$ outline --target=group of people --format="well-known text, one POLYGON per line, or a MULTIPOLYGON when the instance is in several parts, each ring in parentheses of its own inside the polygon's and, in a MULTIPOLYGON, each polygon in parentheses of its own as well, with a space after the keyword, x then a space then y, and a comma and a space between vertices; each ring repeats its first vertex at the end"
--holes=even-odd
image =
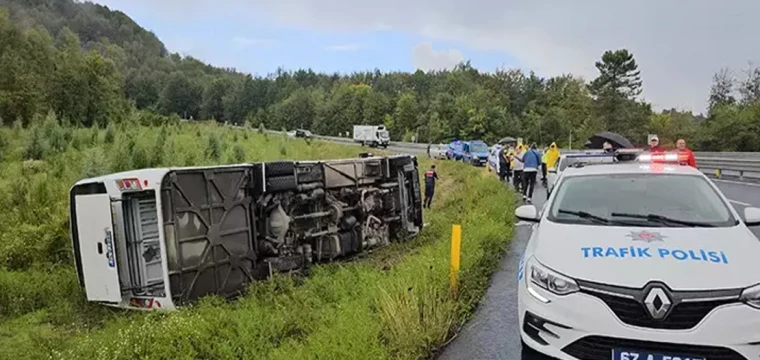
POLYGON ((516 191, 521 192, 523 196, 523 201, 531 203, 538 174, 540 170, 542 183, 546 184, 547 170, 556 166, 560 154, 555 142, 549 146, 540 151, 535 143, 528 145, 518 144, 517 147, 506 147, 501 149, 498 155, 499 161, 499 175, 502 181, 509 182, 511 178, 516 191))
MULTIPOLYGON (((696 161, 694 153, 686 146, 686 142, 683 138, 679 138, 676 142, 676 149, 679 156, 679 162, 683 165, 687 165, 696 168, 696 161)), ((665 152, 666 150, 660 146, 659 140, 657 136, 653 136, 650 140, 650 145, 648 150, 652 153, 665 152)))
MULTIPOLYGON (((546 180, 548 169, 555 168, 561 155, 555 142, 539 151, 535 142, 528 146, 521 144, 515 146, 503 147, 498 154, 499 162, 499 176, 502 181, 508 182, 512 181, 515 190, 522 193, 524 202, 532 203, 533 193, 538 173, 540 170, 542 183, 546 186, 546 180)), ((423 207, 430 208, 435 189, 435 184, 438 177, 434 164, 424 175, 425 181, 425 198, 423 202, 423 207)), ((687 147, 684 139, 678 139, 675 144, 679 155, 679 161, 684 165, 696 167, 696 160, 693 152, 687 147)), ((658 136, 652 136, 648 150, 653 153, 667 151, 659 145, 658 136)), ((613 152, 614 148, 611 143, 605 142, 603 146, 604 151, 613 152)))

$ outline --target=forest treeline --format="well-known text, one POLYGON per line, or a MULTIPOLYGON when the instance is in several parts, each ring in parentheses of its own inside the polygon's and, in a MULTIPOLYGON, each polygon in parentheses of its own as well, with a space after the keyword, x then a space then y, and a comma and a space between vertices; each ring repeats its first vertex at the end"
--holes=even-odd
POLYGON ((464 61, 451 70, 412 73, 369 71, 346 74, 322 74, 306 68, 292 71, 281 69, 266 76, 252 76, 233 69, 215 67, 196 59, 169 52, 156 35, 139 26, 125 14, 97 4, 67 0, 0 0, 0 119, 3 124, 35 125, 51 111, 62 121, 75 126, 104 126, 134 119, 152 123, 180 118, 203 119, 274 129, 307 128, 318 134, 333 135, 349 132, 354 124, 386 124, 395 141, 445 142, 453 138, 479 138, 491 143, 504 136, 522 137, 531 141, 577 147, 590 135, 603 129, 622 133, 637 144, 646 143, 646 133, 657 133, 666 145, 683 136, 696 151, 760 151, 760 70, 752 68, 739 80, 730 69, 716 69, 706 115, 672 109, 654 113, 650 104, 638 99, 645 82, 633 54, 625 49, 607 50, 596 63, 599 75, 589 82, 570 74, 546 78, 512 68, 483 73, 464 61))

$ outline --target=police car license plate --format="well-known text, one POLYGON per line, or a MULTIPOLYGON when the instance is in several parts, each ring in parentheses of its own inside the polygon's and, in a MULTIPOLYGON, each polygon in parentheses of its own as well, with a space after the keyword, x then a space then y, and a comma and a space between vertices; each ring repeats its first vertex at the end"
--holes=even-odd
POLYGON ((612 349, 612 360, 708 360, 707 358, 700 356, 694 356, 674 355, 636 351, 626 350, 622 350, 612 349))

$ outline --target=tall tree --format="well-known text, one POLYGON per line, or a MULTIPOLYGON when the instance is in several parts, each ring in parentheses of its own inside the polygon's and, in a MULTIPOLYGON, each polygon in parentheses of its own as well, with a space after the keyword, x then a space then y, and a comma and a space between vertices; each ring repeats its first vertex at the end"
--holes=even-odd
POLYGON ((736 99, 733 94, 735 83, 736 81, 733 72, 727 68, 722 68, 713 75, 713 83, 711 87, 709 100, 708 103, 709 109, 708 113, 712 113, 714 108, 719 105, 730 105, 736 103, 736 99))
POLYGON ((591 93, 596 99, 595 107, 600 121, 605 129, 621 133, 629 137, 634 142, 639 141, 644 136, 651 112, 648 112, 648 105, 636 102, 636 97, 642 92, 642 83, 640 71, 632 53, 625 49, 607 51, 602 55, 602 59, 594 64, 601 74, 592 81, 589 87, 591 93))
POLYGON ((746 76, 745 80, 741 82, 740 86, 739 91, 742 97, 742 103, 746 105, 754 103, 760 100, 760 68, 750 63, 748 67, 745 71, 746 76))
POLYGON ((601 74, 592 81, 590 87, 592 94, 597 96, 614 94, 626 98, 630 99, 634 98, 640 94, 642 90, 642 82, 638 66, 632 53, 625 49, 611 51, 606 51, 602 56, 601 61, 598 61, 594 64, 601 74))

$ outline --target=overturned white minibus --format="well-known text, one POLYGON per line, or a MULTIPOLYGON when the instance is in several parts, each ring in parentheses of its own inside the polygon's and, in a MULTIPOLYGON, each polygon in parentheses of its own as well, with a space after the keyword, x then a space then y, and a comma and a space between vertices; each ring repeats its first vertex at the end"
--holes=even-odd
POLYGON ((416 235, 423 227, 417 157, 406 155, 382 157, 368 155, 360 158, 325 161, 288 161, 203 167, 142 169, 81 180, 70 190, 70 226, 74 255, 80 283, 84 288, 88 300, 112 306, 136 309, 171 309, 209 294, 232 298, 244 292, 249 282, 266 278, 274 272, 305 270, 311 264, 339 259, 416 235))

